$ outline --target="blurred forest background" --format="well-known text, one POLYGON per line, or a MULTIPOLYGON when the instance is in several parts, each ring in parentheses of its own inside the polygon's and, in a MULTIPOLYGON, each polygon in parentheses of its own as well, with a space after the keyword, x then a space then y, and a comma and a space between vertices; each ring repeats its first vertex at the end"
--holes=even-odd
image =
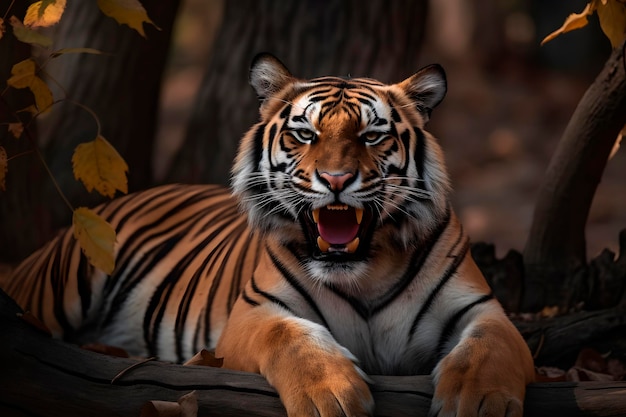
MULTIPOLYGON (((587 2, 576 0, 440 0, 407 2, 393 1, 302 1, 271 1, 225 0, 141 1, 161 31, 146 27, 147 39, 105 17, 92 18, 76 0, 68 2, 67 25, 55 28, 55 48, 85 46, 113 52, 113 58, 94 56, 67 58, 48 68, 72 97, 88 97, 105 107, 89 104, 99 114, 116 105, 127 106, 125 113, 141 113, 147 107, 105 100, 104 94, 123 96, 140 84, 151 106, 158 106, 155 129, 146 133, 146 126, 126 121, 113 129, 101 115, 105 134, 128 161, 130 191, 165 182, 226 182, 235 146, 225 148, 215 141, 224 136, 240 137, 257 117, 256 105, 237 105, 255 102, 253 89, 229 87, 246 85, 248 65, 255 53, 265 51, 275 53, 297 77, 330 75, 371 76, 390 83, 400 81, 422 66, 436 62, 443 65, 448 74, 448 95, 434 112, 428 127, 443 146, 455 190, 453 203, 473 241, 494 242, 499 256, 511 249, 523 250, 531 223, 537 193, 551 155, 577 103, 610 54, 610 45, 593 15, 589 27, 561 36, 541 47, 539 41, 562 24, 568 14, 581 11, 587 2), (114 88, 104 81, 114 70, 136 74, 114 88), (88 62, 98 67, 103 79, 80 81, 88 62), (157 137, 154 146, 132 145, 134 138, 143 133, 157 137), (135 70, 143 64, 148 68, 165 65, 163 77, 135 70), (333 22, 332 17, 346 14, 332 9, 339 4, 349 5, 352 15, 333 22), (237 121, 228 133, 216 118, 229 117, 237 121), (375 8, 392 9, 390 26, 380 26, 384 13, 375 8), (117 57, 134 57, 110 68, 107 60, 117 57), (301 33, 296 45, 293 26, 305 25, 308 32, 301 33), (333 55, 341 57, 340 65, 327 60, 333 55), (169 49, 162 48, 171 32, 172 42, 169 49), (79 70, 67 71, 67 66, 79 63, 79 70)), ((617 251, 617 233, 626 226, 626 152, 622 149, 611 159, 595 197, 587 227, 588 257, 593 257, 606 247, 617 251)), ((71 182, 70 158, 75 142, 57 140, 54 136, 89 135, 94 123, 84 113, 79 115, 90 127, 78 124, 67 112, 82 113, 81 109, 57 109, 42 118, 38 127, 41 141, 68 154, 50 165, 62 180, 71 182)), ((48 231, 70 221, 69 209, 51 220, 47 212, 57 198, 49 185, 45 197, 32 193, 23 197, 43 201, 43 207, 31 212, 5 200, 0 210, 4 223, 26 224, 34 218, 48 231)), ((5 226, 0 235, 2 261, 15 261, 27 245, 18 243, 5 226)), ((84 191, 65 190, 74 204, 85 200, 84 191)), ((28 182, 45 182, 45 176, 28 174, 28 182)), ((36 240, 48 239, 50 231, 39 233, 36 240)))

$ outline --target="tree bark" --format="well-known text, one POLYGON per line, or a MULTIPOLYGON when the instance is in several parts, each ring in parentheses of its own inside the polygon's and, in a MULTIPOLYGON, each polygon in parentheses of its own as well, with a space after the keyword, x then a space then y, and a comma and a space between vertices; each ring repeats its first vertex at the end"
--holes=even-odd
POLYGON ((566 128, 549 165, 539 192, 529 236, 524 250, 525 282, 522 310, 535 311, 545 306, 557 305, 566 308, 574 305, 585 283, 583 279, 586 266, 585 226, 594 194, 603 172, 610 152, 619 132, 626 123, 626 85, 624 53, 624 45, 615 49, 602 70, 580 101, 566 128))
MULTIPOLYGON (((153 361, 143 363, 137 359, 116 358, 90 352, 52 338, 19 317, 20 309, 4 292, 0 291, 0 330, 4 341, 0 345, 0 414, 4 416, 91 416, 95 417, 138 416, 143 405, 151 400, 174 401, 193 390, 198 397, 198 415, 234 417, 242 415, 267 417, 286 416, 285 412, 275 391, 260 375, 200 366, 182 366, 153 361)), ((600 383, 568 383, 537 383, 529 386, 525 403, 525 417, 564 415, 572 417, 583 416, 622 416, 626 414, 626 382, 600 383)), ((430 376, 372 376, 371 390, 376 404, 375 416, 427 415, 433 391, 430 376)))
POLYGON ((398 82, 412 74, 420 67, 419 53, 424 34, 428 1, 401 0, 390 2, 382 0, 369 1, 366 8, 361 0, 241 0, 236 2, 226 2, 223 22, 214 45, 211 59, 199 92, 184 142, 167 175, 168 182, 203 182, 229 184, 229 173, 239 140, 244 133, 258 118, 258 103, 248 81, 248 67, 254 55, 260 52, 271 52, 284 62, 295 76, 305 78, 325 75, 368 76, 387 82, 398 82))
MULTIPOLYGON (((121 26, 113 19, 100 12, 95 1, 70 1, 55 32, 53 51, 62 48, 91 47, 106 53, 105 55, 79 54, 64 55, 50 61, 45 70, 52 76, 47 80, 53 91, 55 100, 65 98, 83 104, 96 113, 102 128, 102 135, 113 144, 129 165, 129 192, 152 185, 151 157, 155 133, 161 80, 164 69, 174 21, 180 0, 144 0, 143 4, 152 20, 159 26, 160 31, 145 23, 146 38, 142 37, 134 30, 125 25, 121 26)), ((14 204, 10 215, 2 216, 1 243, 3 261, 15 261, 27 255, 50 238, 56 229, 69 224, 72 214, 46 175, 22 176, 14 186, 23 194, 26 188, 32 197, 21 199, 19 211, 14 204), (25 235, 34 238, 16 247, 12 240, 25 235), (24 212, 29 214, 41 212, 41 217, 33 216, 29 219, 17 217, 24 212), (36 229, 39 234, 34 236, 29 229, 36 229), (5 253, 4 248, 13 248, 5 253)), ((88 193, 83 185, 73 178, 71 156, 77 144, 95 139, 98 125, 89 113, 77 105, 66 101, 55 105, 50 112, 38 118, 41 144, 48 164, 66 196, 75 207, 95 205, 105 199, 95 192, 88 193)), ((34 157, 14 162, 32 166, 41 164, 34 157)), ((34 171, 41 172, 37 166, 34 171)))
MULTIPOLYGON (((40 205, 35 203, 39 198, 36 188, 30 185, 41 183, 46 174, 37 157, 32 151, 27 135, 35 142, 37 137, 35 127, 30 125, 27 132, 17 139, 8 131, 6 123, 19 122, 15 117, 15 112, 25 108, 33 102, 31 93, 26 89, 6 88, 6 82, 11 76, 12 66, 32 56, 30 45, 20 42, 13 36, 12 27, 5 21, 6 31, 0 41, 0 92, 4 92, 0 98, 0 144, 6 151, 9 159, 6 180, 6 191, 0 191, 0 254, 0 261, 16 260, 33 249, 33 242, 40 242, 50 236, 42 236, 40 231, 48 226, 47 219, 40 205)), ((30 2, 25 0, 18 0, 14 2, 0 2, 0 15, 9 18, 13 15, 23 17, 30 2)), ((31 119, 25 111, 18 115, 23 122, 28 123, 31 119)))

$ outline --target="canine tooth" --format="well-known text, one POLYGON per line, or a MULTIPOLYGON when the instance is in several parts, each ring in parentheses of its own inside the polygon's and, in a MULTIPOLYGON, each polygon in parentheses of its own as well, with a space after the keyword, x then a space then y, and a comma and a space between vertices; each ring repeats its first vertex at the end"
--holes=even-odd
POLYGON ((320 209, 318 208, 313 210, 312 209, 312 214, 314 222, 317 224, 319 221, 319 217, 320 209))
POLYGON ((324 240, 321 236, 318 236, 317 239, 317 244, 319 248, 322 252, 328 252, 329 248, 330 248, 330 244, 324 240))
POLYGON ((359 245, 360 240, 359 237, 356 237, 355 239, 346 245, 346 251, 349 253, 354 253, 357 249, 359 245))
POLYGON ((356 218, 356 220, 357 224, 361 224, 361 223, 363 216, 363 209, 359 208, 355 208, 356 218))

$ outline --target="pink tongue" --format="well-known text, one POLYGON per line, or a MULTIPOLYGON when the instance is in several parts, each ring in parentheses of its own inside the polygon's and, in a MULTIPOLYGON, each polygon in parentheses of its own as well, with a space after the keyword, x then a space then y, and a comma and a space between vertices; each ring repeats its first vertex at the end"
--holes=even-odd
POLYGON ((352 241, 357 235, 360 226, 356 222, 354 207, 346 210, 330 210, 326 208, 320 209, 318 227, 318 231, 323 240, 331 244, 346 244, 352 241))

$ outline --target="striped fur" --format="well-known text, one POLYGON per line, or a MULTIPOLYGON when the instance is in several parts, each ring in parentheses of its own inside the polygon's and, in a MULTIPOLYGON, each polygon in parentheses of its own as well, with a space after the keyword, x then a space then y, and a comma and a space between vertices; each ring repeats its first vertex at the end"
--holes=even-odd
POLYGON ((532 360, 524 341, 506 317, 469 253, 469 239, 449 203, 450 187, 440 146, 424 128, 432 109, 442 100, 446 89, 444 73, 437 65, 425 68, 399 84, 387 85, 371 79, 326 77, 310 80, 297 79, 274 57, 262 54, 253 62, 250 81, 262 101, 259 122, 243 137, 232 172, 233 196, 221 187, 168 185, 121 198, 97 209, 118 230, 116 269, 110 277, 92 268, 82 257, 70 229, 19 265, 6 290, 47 324, 58 335, 77 341, 96 340, 125 348, 134 354, 157 356, 179 362, 203 347, 214 348, 226 367, 262 373, 278 391, 290 416, 371 415, 374 407, 365 374, 405 375, 431 372, 436 384, 431 414, 441 416, 521 416, 525 387, 534 375, 532 360))

